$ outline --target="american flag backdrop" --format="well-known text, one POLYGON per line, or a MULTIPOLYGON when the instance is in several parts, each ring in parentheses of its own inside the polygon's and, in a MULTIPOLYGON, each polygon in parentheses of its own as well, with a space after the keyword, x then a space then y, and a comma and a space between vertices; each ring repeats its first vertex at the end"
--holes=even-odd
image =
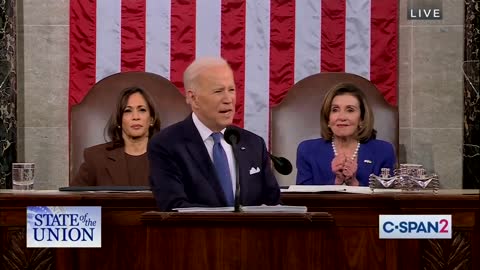
POLYGON ((80 102, 92 86, 98 81, 112 74, 124 71, 146 71, 156 73, 169 79, 183 92, 182 74, 187 65, 197 56, 222 56, 230 63, 234 71, 238 91, 235 123, 263 137, 268 145, 268 137, 270 108, 279 104, 293 84, 309 75, 321 72, 349 72, 365 77, 374 83, 390 104, 397 105, 398 23, 398 0, 186 0, 70 0, 69 105, 74 105, 80 102))

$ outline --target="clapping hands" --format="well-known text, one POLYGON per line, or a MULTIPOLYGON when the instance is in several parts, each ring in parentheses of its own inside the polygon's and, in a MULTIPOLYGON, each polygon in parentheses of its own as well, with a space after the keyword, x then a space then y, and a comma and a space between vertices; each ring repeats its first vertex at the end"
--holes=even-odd
POLYGON ((358 167, 357 162, 357 158, 354 159, 348 158, 343 154, 339 154, 333 159, 331 165, 332 171, 336 176, 335 180, 335 184, 338 185, 345 183, 348 185, 359 185, 358 181, 356 178, 356 172, 358 167))
POLYGON ((345 175, 343 174, 343 170, 347 159, 345 155, 344 154, 340 154, 340 155, 335 156, 331 163, 332 171, 335 175, 336 176, 335 180, 335 184, 338 185, 340 185, 344 183, 345 181, 345 175))

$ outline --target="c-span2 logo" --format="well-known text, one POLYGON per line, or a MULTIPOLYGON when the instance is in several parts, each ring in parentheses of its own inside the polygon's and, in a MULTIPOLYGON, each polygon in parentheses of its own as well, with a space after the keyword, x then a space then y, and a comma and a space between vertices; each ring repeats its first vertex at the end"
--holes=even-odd
POLYGON ((27 209, 27 248, 47 248, 56 247, 60 248, 71 247, 101 247, 101 207, 91 206, 93 207, 71 207, 49 206, 29 206, 27 209))
POLYGON ((379 215, 379 238, 384 239, 451 239, 452 235, 452 230, 451 215, 379 215))

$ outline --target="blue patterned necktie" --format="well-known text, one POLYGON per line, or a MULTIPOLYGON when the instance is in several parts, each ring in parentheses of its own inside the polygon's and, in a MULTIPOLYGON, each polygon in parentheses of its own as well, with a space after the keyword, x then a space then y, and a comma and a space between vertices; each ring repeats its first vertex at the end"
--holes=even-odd
POLYGON ((223 136, 222 133, 212 133, 212 137, 214 141, 213 150, 213 162, 219 179, 227 201, 228 206, 234 206, 234 199, 231 176, 227 156, 221 144, 221 140, 223 136))

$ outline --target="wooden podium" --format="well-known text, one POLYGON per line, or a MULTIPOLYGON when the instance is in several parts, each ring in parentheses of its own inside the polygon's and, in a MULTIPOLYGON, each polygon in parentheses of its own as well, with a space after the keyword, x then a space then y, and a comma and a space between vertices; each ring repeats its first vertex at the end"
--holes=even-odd
POLYGON ((282 202, 286 205, 307 205, 309 214, 259 214, 223 213, 209 214, 151 213, 157 209, 151 192, 134 192, 116 193, 94 192, 20 191, 0 190, 0 269, 73 270, 93 269, 98 270, 122 269, 129 270, 162 269, 181 269, 188 266, 209 268, 228 268, 239 269, 248 263, 254 265, 251 269, 308 269, 343 269, 336 260, 346 264, 346 269, 390 270, 413 269, 480 269, 480 195, 469 192, 441 190, 438 195, 401 193, 383 194, 282 194, 282 202), (26 248, 26 206, 102 206, 102 248, 26 248), (453 239, 379 239, 378 218, 380 214, 452 214, 453 239), (172 268, 145 267, 160 262, 171 264, 172 268))
POLYGON ((173 213, 149 212, 140 217, 147 228, 146 269, 192 270, 199 269, 213 270, 218 269, 272 270, 287 269, 340 269, 341 256, 335 256, 336 245, 334 220, 330 214, 326 213, 226 213, 173 213))

